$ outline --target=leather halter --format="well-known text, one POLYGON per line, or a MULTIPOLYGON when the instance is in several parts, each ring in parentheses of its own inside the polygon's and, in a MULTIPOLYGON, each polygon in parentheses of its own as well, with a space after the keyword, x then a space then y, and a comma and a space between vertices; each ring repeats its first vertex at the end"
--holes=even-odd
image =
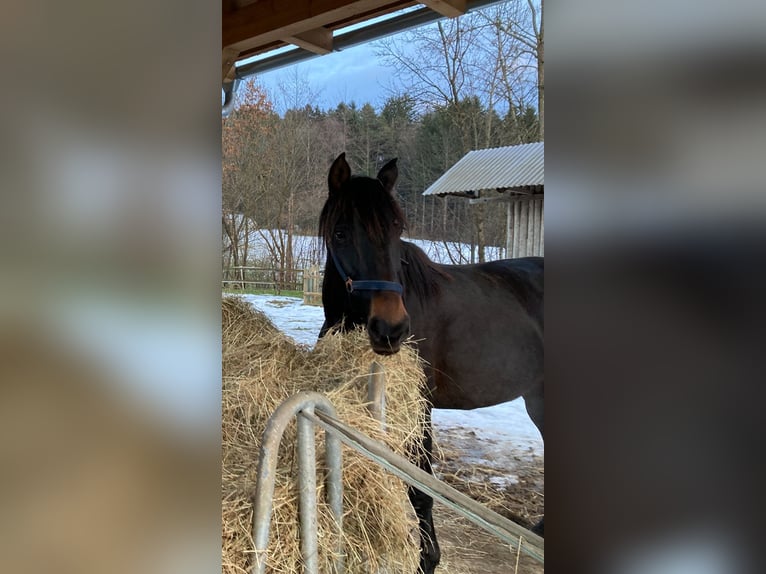
POLYGON ((349 274, 345 272, 340 262, 333 251, 328 248, 336 268, 340 275, 344 280, 347 292, 350 294, 357 290, 380 291, 390 291, 395 292, 401 295, 404 289, 400 283, 381 280, 352 280, 349 274))

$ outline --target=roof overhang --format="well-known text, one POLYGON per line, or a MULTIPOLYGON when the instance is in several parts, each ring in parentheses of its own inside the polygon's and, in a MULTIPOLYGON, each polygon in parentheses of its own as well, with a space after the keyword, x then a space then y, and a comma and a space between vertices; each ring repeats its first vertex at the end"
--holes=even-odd
POLYGON ((464 197, 475 200, 485 196, 494 197, 525 196, 544 193, 544 141, 518 145, 470 151, 423 192, 423 195, 450 196, 464 197))
POLYGON ((421 2, 406 0, 295 0, 280 2, 273 0, 222 0, 222 80, 227 104, 231 103, 235 81, 240 79, 367 42, 432 22, 444 17, 455 17, 470 11, 501 2, 498 0, 429 0, 421 2))

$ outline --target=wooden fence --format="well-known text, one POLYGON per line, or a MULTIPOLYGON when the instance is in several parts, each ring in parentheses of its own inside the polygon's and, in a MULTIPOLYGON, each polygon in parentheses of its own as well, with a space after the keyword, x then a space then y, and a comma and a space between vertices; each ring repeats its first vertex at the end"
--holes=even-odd
POLYGON ((270 268, 243 266, 234 266, 223 269, 222 286, 231 289, 273 290, 277 292, 284 291, 302 291, 304 280, 304 271, 299 269, 292 269, 282 270, 270 268))
POLYGON ((223 270, 222 287, 235 290, 239 289, 270 290, 277 292, 284 291, 303 291, 304 304, 321 306, 321 292, 324 269, 318 266, 304 270, 294 269, 281 271, 277 269, 245 266, 235 266, 223 270))
POLYGON ((321 305, 321 293, 324 269, 318 266, 314 266, 306 270, 303 274, 303 294, 304 304, 311 305, 321 305))

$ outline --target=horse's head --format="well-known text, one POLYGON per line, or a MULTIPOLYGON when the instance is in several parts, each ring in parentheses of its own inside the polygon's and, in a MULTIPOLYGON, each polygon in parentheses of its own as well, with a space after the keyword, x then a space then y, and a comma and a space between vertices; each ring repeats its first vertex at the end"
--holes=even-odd
POLYGON ((324 239, 328 250, 328 264, 323 295, 326 313, 330 304, 341 305, 346 326, 366 325, 372 349, 379 354, 392 354, 398 351, 404 338, 409 335, 410 319, 403 302, 403 289, 398 280, 401 268, 400 237, 405 224, 404 215, 393 194, 393 190, 398 174, 396 159, 390 161, 381 169, 376 178, 352 176, 344 153, 335 160, 330 169, 328 178, 329 195, 320 217, 320 232, 324 239))

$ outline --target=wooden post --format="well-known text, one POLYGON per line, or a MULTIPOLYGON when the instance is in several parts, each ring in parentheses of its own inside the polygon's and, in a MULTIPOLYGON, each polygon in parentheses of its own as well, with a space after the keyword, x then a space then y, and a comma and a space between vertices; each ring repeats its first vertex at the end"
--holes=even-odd
POLYGON ((528 255, 528 247, 527 243, 529 227, 529 202, 525 200, 520 202, 521 203, 520 212, 521 216, 520 235, 520 242, 519 257, 524 257, 528 255))
POLYGON ((512 240, 512 203, 508 201, 507 205, 506 222, 506 247, 505 258, 511 258, 513 241, 512 240))
POLYGON ((544 257, 544 198, 541 201, 541 213, 540 234, 540 255, 544 257))
POLYGON ((513 223, 513 258, 519 257, 519 248, 520 214, 520 202, 514 202, 513 207, 514 212, 513 223))

